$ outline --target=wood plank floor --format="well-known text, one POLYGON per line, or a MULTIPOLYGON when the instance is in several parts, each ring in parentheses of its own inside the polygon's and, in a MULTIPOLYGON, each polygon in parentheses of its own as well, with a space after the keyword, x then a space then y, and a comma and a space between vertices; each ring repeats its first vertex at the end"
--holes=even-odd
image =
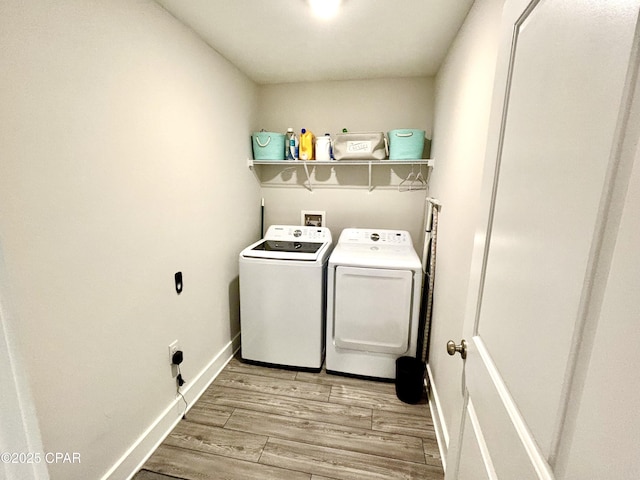
POLYGON ((245 364, 234 357, 199 400, 132 480, 221 480, 440 480, 444 478, 432 421, 426 399, 416 405, 409 405, 397 400, 393 383, 376 382, 321 373, 317 374, 261 367, 245 364))

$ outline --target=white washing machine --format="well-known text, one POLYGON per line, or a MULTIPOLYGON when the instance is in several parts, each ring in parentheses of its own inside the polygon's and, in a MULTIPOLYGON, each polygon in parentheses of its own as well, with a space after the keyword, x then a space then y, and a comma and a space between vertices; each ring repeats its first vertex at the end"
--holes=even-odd
POLYGON ((241 345, 241 358, 249 362, 316 371, 321 369, 324 358, 324 343, 326 320, 326 292, 327 262, 333 244, 329 228, 318 227, 274 225, 268 229, 263 239, 244 249, 239 256, 241 345))
POLYGON ((329 260, 327 292, 326 369, 328 373, 338 373, 387 379, 395 379, 395 360, 401 356, 415 356, 418 332, 422 268, 421 262, 412 244, 410 234, 405 231, 362 229, 344 229, 329 260))

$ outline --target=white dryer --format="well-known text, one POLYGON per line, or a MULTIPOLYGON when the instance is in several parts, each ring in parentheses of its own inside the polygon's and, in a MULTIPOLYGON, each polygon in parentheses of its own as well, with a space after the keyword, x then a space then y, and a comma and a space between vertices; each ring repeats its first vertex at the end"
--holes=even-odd
POLYGON ((244 249, 239 256, 241 346, 242 359, 249 362, 319 371, 323 365, 326 316, 326 287, 327 263, 332 245, 330 229, 321 227, 291 226, 275 225, 268 229, 263 239, 244 249))
POLYGON ((418 332, 422 268, 421 262, 412 244, 410 234, 405 231, 362 229, 344 229, 335 248, 329 259, 327 293, 326 367, 327 373, 338 373, 387 379, 395 379, 395 360, 401 356, 415 356, 418 332))

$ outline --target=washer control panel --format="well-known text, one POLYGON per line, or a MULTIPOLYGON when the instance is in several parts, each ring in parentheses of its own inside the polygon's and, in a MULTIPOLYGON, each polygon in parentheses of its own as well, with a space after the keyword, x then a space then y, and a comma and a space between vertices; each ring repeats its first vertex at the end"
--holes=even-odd
POLYGON ((340 243, 369 244, 404 245, 412 245, 410 234, 406 231, 377 229, 379 230, 350 228, 343 230, 339 240, 340 243))
POLYGON ((268 240, 288 240, 309 241, 322 242, 331 241, 331 234, 329 229, 325 227, 292 226, 283 225, 273 225, 268 228, 264 238, 268 240))

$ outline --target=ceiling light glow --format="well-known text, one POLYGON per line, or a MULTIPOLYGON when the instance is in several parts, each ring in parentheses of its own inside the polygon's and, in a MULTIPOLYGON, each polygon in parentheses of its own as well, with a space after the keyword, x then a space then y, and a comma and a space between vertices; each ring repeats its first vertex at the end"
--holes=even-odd
POLYGON ((314 14, 318 17, 324 19, 332 18, 337 14, 341 1, 342 0, 309 0, 309 3, 314 14))

